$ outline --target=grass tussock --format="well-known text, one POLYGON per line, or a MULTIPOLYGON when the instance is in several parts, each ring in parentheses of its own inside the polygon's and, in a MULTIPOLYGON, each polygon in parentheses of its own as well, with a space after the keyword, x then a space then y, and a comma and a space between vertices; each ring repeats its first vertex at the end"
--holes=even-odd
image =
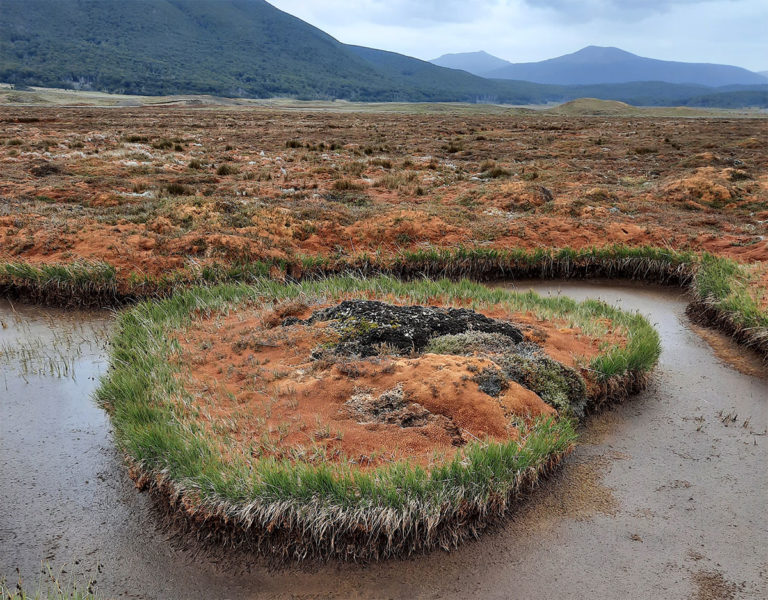
POLYGON ((658 336, 641 316, 624 313, 599 302, 578 303, 566 298, 542 298, 534 294, 517 294, 465 281, 425 280, 408 283, 389 277, 366 279, 348 276, 285 284, 264 278, 249 285, 225 285, 183 291, 161 302, 143 302, 121 316, 110 359, 113 367, 97 391, 97 399, 111 415, 117 441, 140 476, 140 482, 185 509, 184 514, 204 526, 199 534, 290 559, 335 557, 348 560, 375 559, 455 546, 504 514, 518 494, 559 462, 575 441, 574 424, 570 418, 542 419, 523 429, 519 440, 501 443, 479 440, 462 449, 453 459, 428 470, 403 460, 363 472, 348 464, 303 464, 268 458, 246 460, 223 457, 220 445, 184 417, 176 400, 185 394, 177 376, 181 367, 168 359, 175 348, 168 331, 185 328, 196 316, 229 311, 248 303, 278 304, 310 298, 336 299, 349 296, 383 295, 407 303, 425 303, 437 297, 445 304, 478 308, 501 304, 513 311, 529 311, 586 326, 605 316, 628 330, 628 346, 607 349, 609 359, 592 365, 606 380, 628 368, 651 370, 658 356, 658 336))
POLYGON ((235 166, 226 164, 222 164, 216 169, 216 174, 220 176, 225 176, 234 175, 239 173, 239 169, 235 166))

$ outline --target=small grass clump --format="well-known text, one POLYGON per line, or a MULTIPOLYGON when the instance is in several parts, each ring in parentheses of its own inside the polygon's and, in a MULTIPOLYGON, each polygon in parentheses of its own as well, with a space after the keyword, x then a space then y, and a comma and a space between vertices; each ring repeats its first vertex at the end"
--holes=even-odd
POLYGON ((335 180, 332 187, 333 191, 342 192, 352 192, 361 191, 365 189, 363 185, 359 183, 346 179, 335 180))
POLYGON ((418 178, 418 173, 414 171, 404 171, 406 172, 393 173, 386 175, 375 182, 376 187, 382 187, 391 190, 397 190, 409 185, 416 181, 418 178))
POLYGON ((239 173, 239 169, 234 166, 226 164, 221 164, 218 168, 216 172, 218 176, 225 176, 234 175, 239 173))
POLYGON ((486 161, 481 165, 482 177, 489 179, 495 179, 511 177, 512 173, 510 170, 499 165, 494 161, 486 161))
POLYGON ((161 139, 155 141, 151 144, 152 148, 162 150, 168 150, 174 148, 174 142, 170 140, 166 139, 161 139))
POLYGON ((174 182, 167 184, 166 189, 167 193, 171 196, 185 196, 192 195, 192 190, 187 186, 181 183, 174 182))
POLYGON ((97 600, 98 597, 94 589, 95 582, 87 582, 84 586, 79 584, 74 577, 66 575, 66 571, 62 570, 59 574, 54 573, 50 566, 46 565, 42 573, 33 587, 29 587, 19 578, 16 583, 11 583, 5 578, 0 577, 0 599, 5 600, 97 600))
MULTIPOLYGON (((607 317, 628 331, 627 344, 606 349, 605 355, 626 355, 625 359, 606 362, 613 370, 600 376, 625 375, 615 370, 620 363, 650 371, 658 355, 635 356, 659 341, 654 329, 640 316, 625 313, 598 302, 580 304, 566 298, 543 298, 533 294, 517 294, 472 283, 426 280, 408 283, 392 278, 339 277, 288 284, 259 278, 250 285, 225 285, 181 291, 165 301, 142 302, 120 317, 111 352, 112 367, 97 391, 98 402, 110 413, 117 441, 144 484, 162 492, 171 503, 203 528, 210 539, 241 543, 257 551, 273 553, 288 559, 320 558, 375 559, 454 546, 506 513, 517 494, 555 466, 575 441, 574 424, 570 417, 542 418, 520 428, 520 438, 503 442, 478 440, 460 449, 454 458, 427 469, 404 460, 363 471, 349 464, 293 462, 266 457, 232 458, 219 441, 189 419, 184 386, 178 377, 183 367, 168 358, 177 350, 172 331, 183 331, 195 318, 229 312, 246 305, 283 305, 316 297, 329 301, 350 297, 386 296, 403 303, 424 305, 438 297, 443 305, 480 308, 497 304, 511 310, 558 318, 585 327, 607 317)), ((488 385, 501 382, 486 376, 488 385)))

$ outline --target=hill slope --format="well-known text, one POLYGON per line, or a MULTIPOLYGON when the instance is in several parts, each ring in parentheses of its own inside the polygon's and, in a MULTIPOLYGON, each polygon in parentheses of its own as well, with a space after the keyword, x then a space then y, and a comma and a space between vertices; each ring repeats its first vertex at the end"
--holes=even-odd
POLYGON ((478 76, 484 76, 491 72, 512 64, 508 61, 502 59, 482 51, 478 52, 450 54, 446 54, 429 62, 438 66, 453 69, 463 70, 478 76))
POLYGON ((159 94, 185 92, 264 96, 287 94, 336 97, 353 96, 363 90, 372 94, 396 86, 391 82, 382 81, 372 67, 349 53, 344 46, 327 34, 275 8, 263 0, 129 0, 0 0, 0 80, 18 83, 106 90, 127 93, 159 94))
POLYGON ((762 75, 734 66, 699 63, 689 63, 665 61, 641 57, 616 48, 590 46, 575 53, 539 62, 511 64, 485 74, 489 77, 517 80, 523 80, 546 84, 573 85, 632 82, 637 81, 656 81, 681 84, 698 84, 713 87, 737 84, 746 85, 764 84, 768 82, 762 75))

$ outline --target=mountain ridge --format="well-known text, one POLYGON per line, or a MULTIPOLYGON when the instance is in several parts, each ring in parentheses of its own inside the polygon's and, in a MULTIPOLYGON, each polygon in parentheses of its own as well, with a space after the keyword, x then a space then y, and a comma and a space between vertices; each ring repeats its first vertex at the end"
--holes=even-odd
POLYGON ((760 85, 768 83, 768 78, 765 74, 753 72, 736 66, 707 63, 691 63, 676 61, 666 61, 639 56, 617 47, 589 45, 573 53, 537 62, 513 63, 483 52, 448 54, 432 61, 443 66, 462 69, 482 77, 529 81, 535 83, 558 85, 582 85, 624 83, 639 81, 657 81, 680 84, 698 84, 710 87, 719 87, 727 85, 760 85), (497 68, 491 66, 501 60, 505 64, 497 68), (483 60, 487 56, 495 60, 483 60))
POLYGON ((433 64, 447 68, 462 70, 478 76, 483 76, 487 73, 511 64, 509 61, 500 58, 483 51, 476 52, 449 54, 445 54, 435 59, 428 61, 433 64))
POLYGON ((574 85, 613 83, 627 83, 633 81, 657 81, 680 84, 698 84, 714 87, 736 84, 747 85, 758 85, 768 83, 765 77, 743 68, 729 65, 658 60, 639 56, 615 47, 588 46, 576 52, 547 60, 530 63, 515 63, 487 73, 485 77, 530 81, 543 84, 574 85))
POLYGON ((680 104, 699 97, 701 102, 748 102, 747 106, 768 106, 768 98, 761 86, 738 86, 726 89, 659 83, 571 86, 551 85, 480 77, 393 52, 343 44, 325 32, 272 6, 263 0, 17 0, 0 0, 0 81, 17 85, 88 90, 143 95, 203 94, 228 97, 319 99, 323 100, 449 102, 512 104, 541 104, 562 102, 585 96, 654 106, 680 104))

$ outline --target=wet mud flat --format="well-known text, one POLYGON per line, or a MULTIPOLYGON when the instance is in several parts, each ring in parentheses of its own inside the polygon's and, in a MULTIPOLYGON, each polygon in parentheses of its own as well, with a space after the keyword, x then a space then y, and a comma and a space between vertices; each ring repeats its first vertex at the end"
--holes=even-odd
POLYGON ((104 314, 25 309, 0 302, 0 345, 13 347, 20 339, 50 341, 37 347, 60 347, 74 329, 83 340, 71 364, 72 375, 40 368, 35 374, 11 359, 3 361, 0 387, 0 573, 13 577, 17 566, 31 580, 44 560, 96 580, 96 589, 105 597, 154 598, 258 598, 262 597, 419 598, 583 598, 764 598, 768 592, 768 517, 764 505, 768 483, 768 381, 748 353, 737 349, 738 359, 752 364, 751 376, 733 368, 713 338, 705 341, 690 328, 684 313, 687 301, 678 291, 600 283, 514 284, 514 288, 602 299, 648 315, 661 333, 664 352, 649 389, 639 396, 590 420, 579 446, 556 475, 525 501, 505 525, 456 551, 370 565, 326 565, 273 571, 261 562, 240 557, 226 561, 185 550, 157 527, 159 519, 148 497, 135 491, 110 436, 108 419, 89 397, 105 365, 104 314))

